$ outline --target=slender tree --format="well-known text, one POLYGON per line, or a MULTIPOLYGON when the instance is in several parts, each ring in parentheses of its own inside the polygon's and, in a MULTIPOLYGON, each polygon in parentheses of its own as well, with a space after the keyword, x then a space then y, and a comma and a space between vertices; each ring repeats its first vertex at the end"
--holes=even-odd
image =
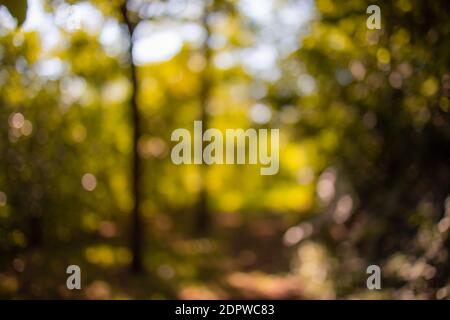
MULTIPOLYGON (((205 132, 209 125, 209 119, 207 111, 207 107, 210 96, 211 84, 212 77, 211 76, 210 63, 211 51, 208 43, 211 32, 208 23, 208 19, 210 11, 211 1, 207 0, 204 5, 204 10, 202 18, 202 24, 205 31, 206 35, 202 48, 202 53, 205 60, 205 66, 201 75, 200 102, 202 127, 205 132)), ((211 218, 208 206, 208 202, 207 185, 206 181, 207 177, 207 168, 205 164, 202 164, 201 169, 201 187, 196 219, 196 231, 198 235, 205 235, 209 230, 211 222, 211 218)), ((202 147, 202 155, 203 153, 203 145, 202 147)))
POLYGON ((138 89, 139 87, 136 67, 132 59, 133 45, 132 37, 136 23, 131 20, 129 14, 127 7, 128 1, 125 0, 121 7, 121 13, 128 30, 130 41, 129 51, 131 86, 132 90, 130 103, 131 107, 132 143, 132 152, 131 181, 133 200, 133 206, 131 214, 131 242, 132 262, 131 269, 133 273, 143 272, 142 253, 143 230, 142 225, 142 217, 139 209, 141 200, 141 189, 142 165, 138 150, 138 141, 141 134, 140 121, 141 117, 139 112, 137 100, 138 98, 138 89))

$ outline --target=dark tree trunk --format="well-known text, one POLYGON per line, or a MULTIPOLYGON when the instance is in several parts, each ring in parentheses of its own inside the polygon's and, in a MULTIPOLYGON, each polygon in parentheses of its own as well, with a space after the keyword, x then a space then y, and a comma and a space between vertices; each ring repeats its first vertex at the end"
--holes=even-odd
POLYGON ((42 246, 43 242, 42 221, 42 216, 33 214, 30 218, 29 245, 31 247, 38 247, 42 246))
POLYGON ((141 135, 140 124, 140 116, 137 103, 138 89, 137 71, 132 59, 132 54, 133 46, 132 37, 135 25, 129 18, 127 7, 127 1, 125 1, 121 8, 122 17, 127 26, 130 38, 129 56, 130 62, 130 68, 132 88, 131 103, 131 111, 132 117, 131 122, 133 130, 132 143, 132 172, 131 176, 132 182, 131 184, 132 188, 133 202, 131 226, 131 242, 132 262, 131 269, 133 273, 138 273, 143 271, 142 254, 142 242, 143 238, 142 217, 139 210, 141 197, 141 188, 140 179, 142 171, 141 161, 138 152, 138 140, 141 135))
MULTIPOLYGON (((203 132, 209 128, 209 119, 207 109, 210 94, 211 82, 212 78, 210 74, 210 62, 211 52, 208 43, 210 36, 210 30, 208 24, 209 7, 208 9, 209 1, 205 1, 205 6, 202 20, 202 24, 206 32, 206 35, 202 50, 202 53, 205 59, 205 65, 201 77, 200 99, 201 117, 203 132)), ((207 164, 202 164, 200 169, 201 171, 201 185, 198 205, 195 226, 197 235, 201 236, 205 236, 208 232, 211 226, 211 218, 208 206, 208 199, 206 178, 207 178, 207 164)), ((202 144, 202 156, 204 148, 202 144)))

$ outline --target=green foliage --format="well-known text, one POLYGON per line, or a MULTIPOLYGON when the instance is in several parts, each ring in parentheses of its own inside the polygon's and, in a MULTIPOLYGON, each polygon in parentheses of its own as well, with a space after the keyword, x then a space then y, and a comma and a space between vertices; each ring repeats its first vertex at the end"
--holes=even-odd
MULTIPOLYGON (((314 17, 303 34, 283 36, 281 42, 269 42, 278 36, 269 29, 242 12, 237 1, 212 1, 205 20, 200 13, 184 16, 184 1, 141 2, 141 8, 129 7, 132 23, 140 27, 140 38, 163 27, 172 31, 189 30, 179 50, 163 61, 136 65, 137 86, 130 77, 129 41, 120 12, 123 1, 89 1, 101 14, 101 29, 109 23, 121 31, 118 40, 108 49, 108 33, 81 26, 56 25, 60 38, 54 47, 45 47, 44 35, 32 31, 0 29, 0 297, 160 298, 191 297, 322 298, 346 297, 405 298, 441 298, 450 281, 448 260, 450 212, 450 117, 450 81, 448 1, 400 0, 396 1, 316 0, 314 17), (170 159, 171 133, 175 128, 192 128, 193 121, 200 119, 205 110, 211 128, 280 128, 280 171, 276 176, 262 177, 257 166, 212 166, 203 171, 196 165, 175 166, 170 159), (124 272, 133 257, 129 246, 131 213, 133 206, 132 181, 133 127, 140 126, 137 148, 141 165, 139 212, 142 216, 144 263, 149 275, 133 278, 124 272), (240 59, 250 47, 263 43, 282 52, 289 36, 294 37, 297 46, 276 58, 274 78, 252 71, 240 59), (204 184, 213 221, 209 239, 192 238, 197 203, 204 184), (62 288, 65 266, 77 262, 86 276, 86 291, 74 294, 62 288), (370 295, 365 289, 365 267, 377 263, 383 268, 383 293, 370 295), (379 4, 382 15, 382 30, 366 29, 367 5, 379 4), (266 123, 257 123, 251 116, 252 107, 264 105, 272 116, 266 123), (207 26, 210 33, 209 47, 191 35, 207 26), (133 123, 130 99, 135 91, 140 118, 133 123), (205 78, 209 89, 205 95, 205 78)), ((25 19, 27 1, 1 1, 20 23, 25 19)), ((276 14, 294 1, 280 1, 271 9, 276 14)), ((58 9, 49 1, 48 14, 58 9)))
MULTIPOLYGON (((380 260, 389 272, 383 276, 389 283, 402 284, 405 291, 421 288, 422 296, 433 295, 433 291, 449 279, 447 262, 440 258, 448 249, 448 233, 436 231, 437 226, 448 215, 449 169, 448 165, 450 134, 450 120, 447 107, 449 99, 447 87, 450 63, 447 52, 450 46, 448 39, 450 28, 444 13, 448 8, 447 2, 402 1, 378 3, 382 13, 382 29, 370 31, 362 27, 366 16, 363 9, 370 3, 361 1, 332 2, 323 0, 317 2, 323 18, 312 26, 312 32, 304 41, 304 46, 298 53, 298 57, 319 84, 314 103, 302 102, 308 106, 299 125, 299 133, 318 136, 328 132, 339 142, 327 149, 339 176, 336 199, 346 194, 352 194, 357 203, 353 215, 343 226, 332 222, 325 227, 332 237, 327 240, 329 248, 344 263, 336 272, 346 273, 345 261, 352 258, 365 260, 367 264, 380 260), (425 285, 423 275, 413 279, 397 275, 405 265, 397 262, 400 255, 415 265, 423 264, 434 273, 427 276, 434 280, 425 285), (435 235, 435 252, 430 253, 430 242, 420 241, 424 234, 435 235), (336 246, 336 241, 347 241, 348 251, 336 246)), ((341 279, 342 290, 350 290, 355 284, 349 279, 341 279)))
POLYGON ((27 0, 2 0, 1 2, 0 0, 0 5, 4 5, 6 7, 13 17, 17 19, 19 27, 23 22, 24 22, 26 17, 27 11, 27 0))

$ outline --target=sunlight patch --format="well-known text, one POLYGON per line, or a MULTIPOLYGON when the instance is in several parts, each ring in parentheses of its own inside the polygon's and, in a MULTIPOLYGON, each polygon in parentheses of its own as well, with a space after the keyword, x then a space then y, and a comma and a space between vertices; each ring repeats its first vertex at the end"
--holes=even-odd
POLYGON ((180 51, 183 41, 176 31, 164 30, 166 31, 157 32, 147 37, 136 40, 134 45, 133 56, 134 63, 138 65, 161 62, 169 60, 180 51))

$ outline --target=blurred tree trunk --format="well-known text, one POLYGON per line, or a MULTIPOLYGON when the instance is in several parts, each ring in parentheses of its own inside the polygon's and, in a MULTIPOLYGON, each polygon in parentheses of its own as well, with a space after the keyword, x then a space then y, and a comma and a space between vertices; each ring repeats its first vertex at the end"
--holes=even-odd
POLYGON ((138 152, 138 140, 141 135, 140 124, 140 116, 137 103, 138 95, 138 86, 137 71, 132 58, 133 44, 132 37, 135 26, 135 23, 130 20, 127 8, 127 1, 125 1, 121 7, 121 11, 124 22, 126 23, 130 39, 129 56, 130 62, 131 84, 132 91, 131 98, 131 109, 132 117, 131 122, 133 130, 132 143, 132 172, 131 176, 132 182, 133 207, 131 213, 132 217, 131 224, 131 244, 132 260, 131 271, 134 273, 138 273, 143 271, 142 255, 142 242, 143 238, 142 221, 142 217, 140 211, 141 189, 140 178, 142 175, 142 167, 140 158, 138 152))
MULTIPOLYGON (((210 72, 210 65, 211 51, 208 44, 210 37, 210 29, 208 23, 210 1, 206 0, 204 6, 204 11, 202 19, 202 25, 206 34, 202 49, 202 54, 205 60, 205 65, 201 77, 200 100, 201 116, 202 126, 203 132, 209 128, 209 119, 207 111, 208 102, 210 97, 211 83, 212 79, 210 72)), ((196 235, 203 236, 207 234, 211 226, 211 216, 208 208, 207 179, 207 165, 203 163, 200 168, 201 172, 200 192, 196 218, 195 224, 196 230, 196 235)), ((203 154, 204 147, 202 143, 202 156, 203 154)))
POLYGON ((32 247, 38 247, 42 246, 43 242, 42 222, 42 218, 40 214, 33 214, 30 218, 30 227, 29 246, 32 247))

